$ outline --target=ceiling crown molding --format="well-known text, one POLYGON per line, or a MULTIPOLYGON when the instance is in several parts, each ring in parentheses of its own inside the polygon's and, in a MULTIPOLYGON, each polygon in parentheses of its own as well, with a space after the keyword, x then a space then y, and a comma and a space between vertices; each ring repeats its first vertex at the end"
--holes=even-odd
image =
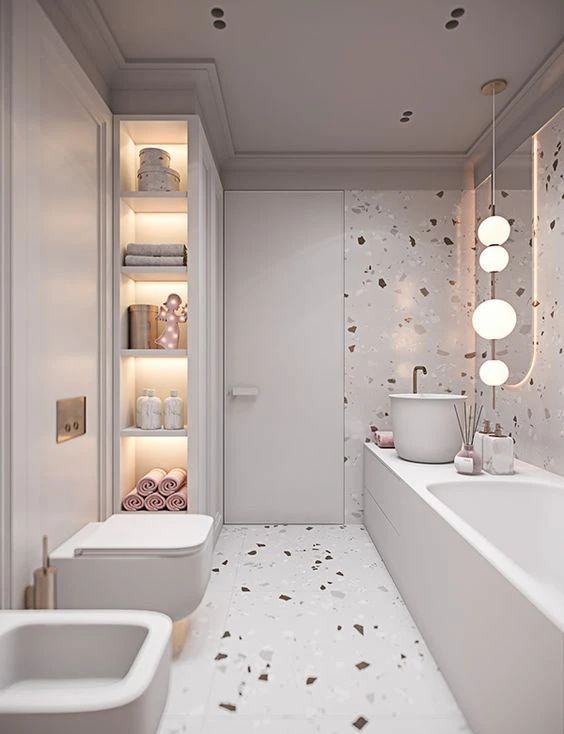
POLYGON ((225 163, 222 169, 222 180, 226 189, 252 190, 280 190, 296 188, 327 190, 344 189, 423 189, 431 187, 446 189, 463 189, 467 181, 466 159, 464 155, 450 154, 382 154, 287 154, 266 155, 258 154, 237 154, 225 163))
POLYGON ((227 160, 235 155, 230 129, 216 66, 212 60, 190 61, 159 61, 151 62, 127 60, 116 69, 110 78, 111 96, 111 108, 114 113, 125 114, 139 113, 182 114, 196 113, 200 116, 211 147, 219 167, 227 160))
MULTIPOLYGON (((564 107, 564 40, 554 50, 521 89, 517 91, 500 113, 496 117, 496 156, 500 164, 528 138, 533 135, 564 107)), ((481 183, 491 172, 491 159, 492 155, 491 140, 492 128, 491 123, 467 151, 466 156, 473 166, 475 185, 481 183)))

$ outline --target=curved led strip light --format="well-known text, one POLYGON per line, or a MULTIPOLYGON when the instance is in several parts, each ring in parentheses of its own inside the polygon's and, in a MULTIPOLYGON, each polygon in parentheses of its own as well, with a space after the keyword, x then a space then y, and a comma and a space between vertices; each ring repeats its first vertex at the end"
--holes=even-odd
POLYGON ((533 136, 533 180, 532 184, 533 196, 532 237, 532 331, 532 353, 529 367, 523 378, 517 383, 507 383, 502 386, 503 388, 514 389, 520 388, 530 380, 536 363, 538 344, 538 327, 539 319, 538 314, 539 306, 533 304, 538 303, 538 192, 538 141, 537 136, 533 136))

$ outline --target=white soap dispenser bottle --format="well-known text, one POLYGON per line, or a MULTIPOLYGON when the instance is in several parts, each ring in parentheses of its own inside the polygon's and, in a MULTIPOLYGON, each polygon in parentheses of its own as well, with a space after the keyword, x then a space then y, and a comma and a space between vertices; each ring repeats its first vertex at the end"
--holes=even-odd
POLYGON ((483 445, 484 437, 491 433, 491 425, 489 419, 484 419, 482 429, 477 431, 474 437, 473 446, 476 453, 483 461, 483 445))
POLYGON ((483 437, 483 467, 486 472, 496 475, 509 475, 514 474, 514 443, 512 438, 503 434, 502 428, 500 424, 496 424, 494 433, 483 437))
POLYGON ((155 430, 161 428, 161 402, 160 398, 156 396, 154 389, 149 389, 148 392, 148 424, 148 430, 155 430))
POLYGON ((142 395, 137 398, 136 405, 136 427, 142 429, 147 428, 148 418, 148 390, 149 389, 145 388, 142 395))
POLYGON ((178 395, 178 390, 170 390, 170 396, 164 400, 163 409, 163 421, 165 429, 174 430, 178 430, 183 428, 183 401, 178 395))

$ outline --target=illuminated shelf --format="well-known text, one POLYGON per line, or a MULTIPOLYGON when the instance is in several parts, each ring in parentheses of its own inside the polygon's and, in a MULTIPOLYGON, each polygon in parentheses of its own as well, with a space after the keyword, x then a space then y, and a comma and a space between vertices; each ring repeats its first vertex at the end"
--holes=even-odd
POLYGON ((187 212, 188 206, 187 192, 149 192, 122 192, 121 198, 135 213, 183 213, 187 212))
POLYGON ((122 349, 121 352, 122 357, 151 358, 156 358, 160 359, 165 358, 178 358, 187 357, 187 350, 183 349, 122 349))
POLYGON ((173 430, 160 428, 162 429, 148 430, 140 429, 134 426, 132 426, 121 429, 120 434, 123 437, 151 437, 155 438, 180 437, 187 437, 187 429, 186 425, 183 429, 173 430))
POLYGON ((121 273, 134 281, 140 282, 144 281, 153 282, 160 282, 165 281, 172 282, 185 281, 187 278, 187 266, 160 266, 156 267, 144 266, 122 266, 121 273))

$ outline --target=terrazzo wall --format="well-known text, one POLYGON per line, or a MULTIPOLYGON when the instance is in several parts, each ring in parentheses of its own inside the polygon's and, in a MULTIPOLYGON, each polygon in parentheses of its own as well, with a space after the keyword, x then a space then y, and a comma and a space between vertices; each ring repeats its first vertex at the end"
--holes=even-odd
POLYGON ((564 137, 564 109, 537 134, 537 146, 538 164, 537 183, 538 301, 536 313, 538 321, 538 341, 534 366, 529 379, 521 388, 505 388, 498 391, 496 416, 512 434, 516 441, 516 453, 521 459, 564 475, 564 330, 564 321, 560 307, 564 299, 564 159, 562 148, 564 137))
POLYGON ((345 522, 362 522, 362 446, 371 436, 371 428, 390 429, 389 396, 390 392, 410 392, 413 365, 427 365, 429 375, 420 377, 421 390, 473 392, 475 351, 474 336, 469 324, 474 302, 474 214, 473 191, 347 191, 345 196, 345 522))

